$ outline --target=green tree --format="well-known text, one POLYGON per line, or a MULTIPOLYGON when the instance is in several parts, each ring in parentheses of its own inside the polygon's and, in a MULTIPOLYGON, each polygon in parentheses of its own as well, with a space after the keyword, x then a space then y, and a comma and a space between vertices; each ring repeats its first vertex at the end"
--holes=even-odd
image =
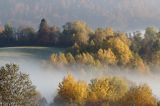
POLYGON ((14 29, 12 25, 8 23, 6 24, 5 24, 4 28, 4 32, 3 32, 7 37, 11 37, 13 35, 14 31, 14 29))
POLYGON ((37 43, 35 42, 37 38, 35 30, 31 27, 27 27, 23 28, 24 27, 18 29, 19 36, 18 37, 19 42, 20 40, 23 44, 24 42, 28 42, 37 43))
POLYGON ((139 33, 134 36, 133 37, 131 40, 131 50, 135 53, 140 53, 140 51, 142 47, 142 43, 143 37, 142 39, 141 33, 139 33))
POLYGON ((146 29, 145 36, 147 39, 154 40, 157 36, 158 30, 159 32, 158 28, 151 26, 152 27, 147 27, 146 29))

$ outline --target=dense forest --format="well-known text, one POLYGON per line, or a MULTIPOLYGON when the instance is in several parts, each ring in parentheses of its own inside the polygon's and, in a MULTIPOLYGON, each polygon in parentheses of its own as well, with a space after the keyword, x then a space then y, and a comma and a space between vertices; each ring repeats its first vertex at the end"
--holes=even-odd
MULTIPOLYGON (((128 36, 125 32, 116 31, 109 27, 107 28, 98 28, 94 30, 89 27, 85 22, 81 21, 68 22, 63 26, 63 30, 55 26, 49 26, 46 20, 42 19, 37 32, 31 27, 21 27, 17 29, 10 24, 6 24, 1 30, 0 37, 0 47, 11 46, 46 46, 62 48, 65 49, 60 53, 53 53, 50 57, 50 61, 52 65, 55 69, 59 69, 64 68, 67 70, 72 70, 77 71, 82 70, 85 72, 89 71, 88 69, 95 71, 99 70, 103 70, 107 71, 113 68, 122 72, 132 72, 144 74, 159 72, 160 60, 160 32, 158 28, 154 27, 149 27, 145 29, 145 34, 137 33, 132 36, 128 36)), ((57 106, 55 105, 62 106, 155 106, 160 105, 157 98, 152 94, 152 90, 150 88, 147 84, 137 85, 125 78, 108 76, 92 79, 90 79, 90 82, 76 80, 72 74, 68 74, 58 86, 57 96, 53 98, 53 103, 49 105, 57 106)), ((45 106, 47 103, 45 99, 36 89, 30 80, 28 75, 19 72, 19 67, 14 64, 8 64, 1 67, 0 70, 0 105, 5 106, 37 106, 35 105, 45 106)))

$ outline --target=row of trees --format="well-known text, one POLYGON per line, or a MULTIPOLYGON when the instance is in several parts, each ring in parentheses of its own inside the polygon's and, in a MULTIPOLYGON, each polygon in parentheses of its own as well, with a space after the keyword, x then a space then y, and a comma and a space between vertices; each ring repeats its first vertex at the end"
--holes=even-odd
POLYGON ((44 18, 43 20, 42 18, 38 31, 31 27, 23 27, 23 26, 18 28, 18 29, 15 28, 10 24, 9 23, 5 25, 3 29, 1 28, 2 29, 0 33, 0 46, 37 46, 54 46, 58 44, 58 40, 60 35, 61 35, 60 30, 58 27, 54 26, 50 27, 44 18))
POLYGON ((139 70, 142 72, 148 72, 150 69, 155 70, 153 69, 158 70, 158 66, 160 65, 160 35, 159 30, 154 27, 148 27, 146 30, 145 36, 140 33, 135 34, 133 37, 126 36, 128 35, 124 34, 126 33, 113 31, 113 29, 111 28, 98 28, 94 31, 85 24, 84 22, 80 21, 76 21, 71 23, 67 23, 64 27, 62 39, 59 41, 63 42, 63 45, 69 45, 69 48, 64 52, 66 53, 54 54, 51 57, 51 59, 52 63, 58 65, 58 64, 62 65, 62 64, 66 65, 75 64, 80 64, 98 66, 117 66, 139 70))
POLYGON ((149 86, 145 84, 137 86, 133 84, 131 86, 130 82, 123 78, 115 77, 106 77, 93 79, 89 84, 83 81, 77 81, 70 73, 68 76, 63 79, 63 80, 59 85, 58 93, 54 100, 54 106, 56 105, 59 106, 159 106, 158 103, 157 99, 153 96, 152 91, 149 86))
POLYGON ((55 26, 49 26, 46 20, 42 18, 38 31, 36 31, 30 27, 19 28, 18 31, 9 24, 5 24, 4 29, 0 34, 0 46, 11 46, 26 45, 24 46, 31 45, 48 46, 61 47, 65 47, 65 53, 59 54, 53 54, 51 57, 54 64, 61 63, 68 64, 85 64, 90 65, 92 64, 98 66, 103 66, 110 65, 108 66, 116 65, 122 67, 136 69, 140 70, 143 72, 148 72, 148 69, 159 70, 158 66, 160 65, 160 33, 158 29, 154 27, 150 27, 146 28, 145 34, 138 33, 131 37, 122 32, 115 31, 111 28, 98 28, 94 30, 89 27, 85 22, 81 21, 68 22, 64 25, 62 30, 55 26), (66 54, 71 59, 67 60, 66 54))
MULTIPOLYGON (((118 77, 101 77, 93 79, 88 83, 84 81, 77 80, 70 74, 68 74, 59 85, 57 94, 54 99, 53 103, 50 104, 50 106, 159 106, 160 102, 156 99, 152 93, 152 91, 149 86, 145 84, 137 86, 132 82, 124 78, 118 77)), ((13 64, 5 64, 7 65, 1 67, 0 70, 0 106, 47 106, 49 105, 46 100, 46 99, 41 96, 39 92, 37 92, 35 87, 30 80, 28 75, 23 73, 19 72, 19 68, 17 65, 13 64)))

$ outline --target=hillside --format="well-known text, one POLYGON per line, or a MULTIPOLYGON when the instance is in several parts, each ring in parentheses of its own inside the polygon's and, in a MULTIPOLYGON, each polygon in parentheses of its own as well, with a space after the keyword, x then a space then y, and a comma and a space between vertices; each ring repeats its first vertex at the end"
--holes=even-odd
POLYGON ((37 28, 38 25, 41 18, 45 17, 49 22, 50 23, 60 26, 66 22, 76 20, 83 20, 87 22, 88 24, 94 28, 99 26, 103 27, 106 26, 110 26, 117 29, 118 30, 132 30, 144 28, 147 26, 153 25, 160 26, 159 22, 160 20, 160 11, 159 7, 160 1, 156 0, 102 0, 33 0, 0 0, 0 22, 2 25, 7 22, 9 21, 13 23, 13 24, 17 26, 24 25, 33 25, 37 28))

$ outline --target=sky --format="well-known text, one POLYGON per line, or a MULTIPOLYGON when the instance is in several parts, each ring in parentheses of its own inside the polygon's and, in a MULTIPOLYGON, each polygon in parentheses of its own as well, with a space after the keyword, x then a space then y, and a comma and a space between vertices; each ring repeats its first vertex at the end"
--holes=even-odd
POLYGON ((160 22, 160 10, 159 6, 160 2, 159 0, 0 0, 0 24, 3 25, 8 22, 13 24, 13 25, 17 27, 22 26, 33 26, 34 28, 38 28, 41 18, 45 18, 51 26, 56 25, 60 27, 66 23, 72 21, 77 20, 81 20, 86 22, 89 26, 93 28, 102 27, 112 27, 117 30, 127 31, 131 30, 144 29, 149 26, 155 26, 159 27, 160 25, 159 20, 160 22))

